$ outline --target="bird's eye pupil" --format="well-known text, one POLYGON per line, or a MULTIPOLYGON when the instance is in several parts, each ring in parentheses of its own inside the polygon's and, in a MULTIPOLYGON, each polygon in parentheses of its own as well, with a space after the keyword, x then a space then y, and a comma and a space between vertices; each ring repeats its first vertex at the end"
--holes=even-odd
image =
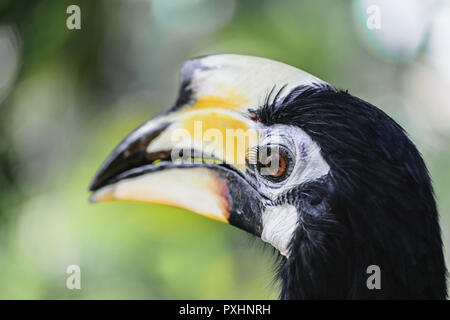
POLYGON ((286 160, 281 156, 279 156, 278 159, 278 164, 276 164, 276 161, 273 165, 272 162, 272 158, 270 162, 271 163, 271 167, 277 168, 272 171, 272 176, 277 177, 279 177, 283 175, 286 170, 286 160))
POLYGON ((286 151, 281 149, 278 147, 271 147, 269 146, 260 150, 258 165, 260 175, 277 182, 282 181, 287 175, 288 168, 289 164, 289 159, 287 156, 286 151))

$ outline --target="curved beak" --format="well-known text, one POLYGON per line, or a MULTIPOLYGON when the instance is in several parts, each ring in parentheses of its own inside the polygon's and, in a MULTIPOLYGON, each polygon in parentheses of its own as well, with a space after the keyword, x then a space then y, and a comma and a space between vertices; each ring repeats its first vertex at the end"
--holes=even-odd
POLYGON ((185 208, 195 212, 234 225, 260 237, 262 225, 261 218, 264 199, 257 190, 247 169, 249 151, 257 146, 261 124, 253 120, 248 110, 262 104, 271 90, 284 87, 286 91, 298 85, 310 83, 319 80, 304 72, 278 62, 260 58, 232 55, 217 55, 190 60, 184 64, 181 73, 181 84, 178 97, 174 105, 130 133, 112 152, 102 165, 93 179, 89 188, 93 193, 90 200, 94 202, 117 200, 131 200, 166 204, 185 208))
POLYGON ((89 188, 93 192, 90 202, 101 202, 115 200, 129 200, 158 203, 182 207, 217 220, 233 224, 254 234, 260 234, 259 205, 261 201, 260 196, 252 186, 246 175, 246 150, 257 142, 257 131, 253 129, 252 121, 238 113, 214 109, 194 110, 161 115, 151 120, 128 135, 114 150, 97 172, 89 188))

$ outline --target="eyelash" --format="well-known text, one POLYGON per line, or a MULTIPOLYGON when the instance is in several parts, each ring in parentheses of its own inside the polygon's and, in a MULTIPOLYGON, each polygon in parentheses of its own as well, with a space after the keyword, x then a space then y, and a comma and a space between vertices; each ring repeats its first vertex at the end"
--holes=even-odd
POLYGON ((252 146, 248 148, 247 153, 246 155, 248 160, 250 164, 255 164, 257 163, 257 159, 260 146, 252 146))

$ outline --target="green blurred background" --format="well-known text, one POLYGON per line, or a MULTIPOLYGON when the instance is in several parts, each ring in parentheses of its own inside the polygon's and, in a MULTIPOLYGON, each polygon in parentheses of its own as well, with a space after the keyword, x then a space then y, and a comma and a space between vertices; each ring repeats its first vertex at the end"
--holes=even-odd
POLYGON ((374 1, 168 0, 84 0, 23 1, 0 0, 0 298, 25 299, 86 299, 123 298, 146 299, 161 298, 226 299, 277 298, 278 290, 273 281, 274 255, 261 242, 234 228, 180 209, 156 205, 129 203, 88 204, 87 184, 102 161, 123 136, 172 102, 176 94, 178 71, 183 61, 194 56, 215 53, 235 53, 261 56, 281 61, 303 69, 382 108, 404 126, 423 154, 433 179, 441 217, 441 225, 446 247, 450 247, 450 160, 450 1, 374 1), (79 264, 81 271, 81 290, 67 290, 66 285, 66 267, 79 264), (68 30, 66 7, 76 3, 81 9, 81 30, 68 30), (373 3, 380 7, 381 29, 370 29, 367 25, 373 3))

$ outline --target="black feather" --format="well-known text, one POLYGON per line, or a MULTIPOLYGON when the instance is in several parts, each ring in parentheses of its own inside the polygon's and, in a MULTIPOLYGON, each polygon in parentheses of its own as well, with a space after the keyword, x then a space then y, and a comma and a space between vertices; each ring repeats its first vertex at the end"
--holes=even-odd
POLYGON ((293 189, 280 200, 295 205, 300 213, 299 226, 291 242, 291 256, 283 262, 278 272, 281 282, 281 298, 288 299, 310 298, 391 299, 443 299, 447 298, 446 273, 438 216, 431 183, 425 164, 419 152, 400 126, 384 112, 372 105, 345 92, 337 91, 329 85, 317 84, 310 86, 299 86, 280 100, 278 93, 275 98, 254 112, 259 121, 267 125, 282 124, 297 126, 306 132, 321 148, 322 155, 331 168, 329 174, 322 179, 293 189), (381 289, 368 290, 366 281, 369 276, 366 272, 367 266, 376 264, 381 268, 381 289))

